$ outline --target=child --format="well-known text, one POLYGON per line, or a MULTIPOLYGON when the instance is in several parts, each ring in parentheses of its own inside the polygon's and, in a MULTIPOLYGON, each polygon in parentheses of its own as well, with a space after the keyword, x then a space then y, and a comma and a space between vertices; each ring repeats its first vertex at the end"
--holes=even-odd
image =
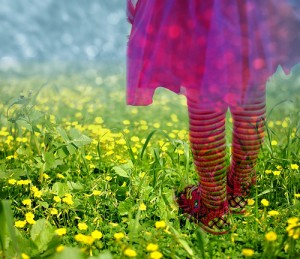
POLYGON ((127 15, 132 27, 127 48, 127 104, 132 105, 148 105, 152 103, 152 97, 157 87, 162 86, 174 92, 186 95, 189 115, 190 142, 196 168, 199 175, 199 186, 187 186, 184 191, 178 195, 177 201, 183 213, 189 215, 205 230, 214 234, 223 234, 229 231, 228 213, 244 213, 247 198, 251 187, 255 182, 255 173, 254 168, 263 138, 264 132, 265 104, 265 85, 268 77, 275 72, 279 63, 286 72, 300 60, 300 3, 290 0, 209 0, 127 0, 127 15), (233 118, 233 142, 230 168, 225 167, 225 114, 229 107, 233 118))

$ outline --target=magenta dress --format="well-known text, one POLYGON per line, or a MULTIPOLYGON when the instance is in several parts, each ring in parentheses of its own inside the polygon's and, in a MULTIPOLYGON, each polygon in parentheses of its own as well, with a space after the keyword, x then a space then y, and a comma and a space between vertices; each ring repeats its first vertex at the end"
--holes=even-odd
POLYGON ((176 93, 194 93, 209 108, 213 108, 219 103, 223 105, 237 105, 254 102, 258 91, 264 91, 265 84, 268 79, 276 70, 279 64, 288 73, 292 67, 300 61, 300 0, 294 0, 133 0, 127 0, 127 16, 132 26, 129 38, 127 52, 127 105, 151 105, 154 92, 157 87, 164 87, 176 93))

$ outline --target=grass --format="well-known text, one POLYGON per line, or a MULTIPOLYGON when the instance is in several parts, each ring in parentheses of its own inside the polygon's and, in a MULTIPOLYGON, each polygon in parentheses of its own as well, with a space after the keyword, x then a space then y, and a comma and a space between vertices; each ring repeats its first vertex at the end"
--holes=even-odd
MULTIPOLYGON (((269 84, 265 141, 257 164, 258 182, 254 190, 245 216, 233 216, 233 229, 228 235, 216 236, 204 233, 195 225, 179 215, 177 207, 173 200, 174 191, 197 181, 197 177, 188 143, 188 125, 187 110, 184 97, 159 89, 156 94, 154 104, 148 107, 130 107, 125 104, 125 84, 123 75, 102 73, 91 69, 81 72, 56 74, 47 79, 42 75, 4 75, 0 85, 1 92, 0 115, 0 224, 0 257, 5 258, 154 258, 263 258, 300 258, 299 226, 300 204, 299 134, 300 102, 298 72, 288 78, 282 78, 279 73, 273 77, 269 84)), ((229 115, 227 131, 228 151, 230 146, 231 120, 229 115)))

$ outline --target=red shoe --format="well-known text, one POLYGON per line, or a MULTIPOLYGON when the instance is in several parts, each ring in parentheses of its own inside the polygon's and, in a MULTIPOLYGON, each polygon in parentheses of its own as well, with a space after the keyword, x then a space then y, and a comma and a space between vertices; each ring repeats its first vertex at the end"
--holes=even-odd
POLYGON ((251 191, 251 186, 255 185, 256 183, 256 177, 254 176, 251 183, 247 186, 243 188, 240 185, 232 187, 229 183, 228 179, 227 182, 227 198, 230 210, 231 213, 236 214, 245 214, 246 212, 247 198, 248 198, 251 191), (243 189, 244 191, 241 190, 243 189))
POLYGON ((190 219, 196 223, 203 229, 211 234, 220 235, 228 233, 230 229, 230 224, 228 214, 229 210, 228 207, 227 202, 224 202, 224 206, 220 209, 216 210, 210 209, 203 205, 201 201, 201 195, 199 186, 188 186, 180 193, 176 197, 176 201, 180 208, 180 212, 190 219))

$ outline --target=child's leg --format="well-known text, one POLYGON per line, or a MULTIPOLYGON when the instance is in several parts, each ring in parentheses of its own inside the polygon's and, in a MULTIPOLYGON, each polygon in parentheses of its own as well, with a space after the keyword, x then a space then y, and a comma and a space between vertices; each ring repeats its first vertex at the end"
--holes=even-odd
POLYGON ((195 98, 187 96, 190 130, 190 141, 194 159, 195 166, 199 175, 199 184, 198 188, 194 187, 187 187, 180 197, 179 206, 183 208, 186 213, 188 213, 196 219, 204 229, 213 233, 222 233, 222 230, 228 228, 228 222, 226 216, 228 212, 228 208, 226 188, 225 145, 225 117, 227 108, 224 107, 217 109, 210 108, 209 110, 195 98))
POLYGON ((261 145, 263 141, 264 131, 265 105, 265 94, 263 90, 259 97, 251 104, 244 105, 241 107, 237 107, 231 108, 231 111, 233 119, 233 129, 232 152, 231 164, 228 177, 228 198, 229 204, 232 208, 232 211, 241 212, 246 203, 245 197, 249 194, 251 186, 255 181, 255 171, 254 169, 261 145))

